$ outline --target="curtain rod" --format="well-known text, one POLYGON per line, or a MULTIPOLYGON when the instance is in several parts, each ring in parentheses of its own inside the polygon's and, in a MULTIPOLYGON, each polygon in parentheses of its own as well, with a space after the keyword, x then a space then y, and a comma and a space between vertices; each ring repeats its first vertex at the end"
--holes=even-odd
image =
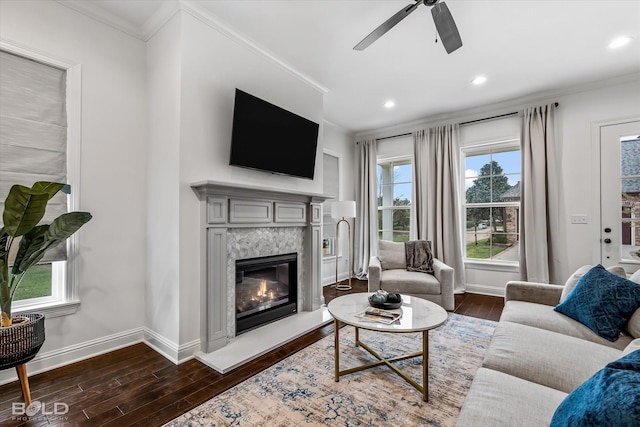
MULTIPOLYGON (((519 112, 510 112, 512 113, 507 113, 500 115, 493 116, 485 118, 459 123, 460 126, 481 122, 501 118, 508 117, 519 114, 519 112)), ((377 141, 412 135, 412 133, 405 133, 403 134, 399 134, 380 138, 376 138, 377 141)), ((559 102, 555 102, 553 106, 557 107, 559 106, 559 102)))

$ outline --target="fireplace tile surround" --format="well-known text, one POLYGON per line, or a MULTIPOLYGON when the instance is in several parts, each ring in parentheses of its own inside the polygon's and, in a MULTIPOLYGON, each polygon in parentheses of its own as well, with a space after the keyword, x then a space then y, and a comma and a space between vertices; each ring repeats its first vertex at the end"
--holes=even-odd
POLYGON ((298 273, 297 282, 298 310, 303 306, 304 293, 302 263, 304 256, 304 227, 270 227, 268 228, 229 228, 227 235, 227 250, 228 254, 227 263, 227 336, 229 341, 236 336, 235 290, 236 286, 235 282, 236 260, 294 253, 298 253, 297 268, 298 273))
POLYGON ((323 195, 208 181, 191 184, 192 188, 199 198, 201 207, 201 314, 201 353, 195 357, 220 371, 216 358, 224 359, 223 366, 237 366, 243 357, 247 361, 259 354, 259 345, 246 356, 239 355, 233 348, 248 347, 247 340, 267 333, 281 344, 307 331, 303 324, 327 320, 324 314, 321 277, 322 257, 322 203, 328 198, 323 195), (298 253, 298 313, 289 317, 258 328, 236 337, 235 320, 235 261, 241 259, 287 254, 298 253), (284 325, 300 324, 301 331, 284 325))

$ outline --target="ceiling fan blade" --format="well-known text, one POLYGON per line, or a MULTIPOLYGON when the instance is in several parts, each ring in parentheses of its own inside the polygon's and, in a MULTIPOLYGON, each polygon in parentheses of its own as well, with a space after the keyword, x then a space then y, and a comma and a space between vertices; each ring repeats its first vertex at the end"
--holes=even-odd
POLYGON ((410 14, 421 4, 422 4, 424 0, 419 0, 414 4, 409 5, 398 12, 388 19, 367 36, 352 49, 362 51, 363 50, 387 32, 410 14))
POLYGON ((447 53, 449 54, 462 46, 462 41, 456 25, 452 16, 446 4, 441 1, 434 5, 431 10, 435 25, 438 33, 447 53))

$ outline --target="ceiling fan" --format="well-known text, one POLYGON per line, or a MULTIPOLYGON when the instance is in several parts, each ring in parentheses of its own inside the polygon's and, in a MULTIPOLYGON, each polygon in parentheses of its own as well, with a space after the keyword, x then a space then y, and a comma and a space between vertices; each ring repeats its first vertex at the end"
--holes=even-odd
POLYGON ((431 11, 437 31, 448 55, 463 45, 457 27, 447 6, 443 1, 435 0, 416 0, 416 2, 407 6, 388 19, 367 36, 352 49, 357 50, 363 50, 387 32, 414 11, 422 4, 432 7, 431 11))

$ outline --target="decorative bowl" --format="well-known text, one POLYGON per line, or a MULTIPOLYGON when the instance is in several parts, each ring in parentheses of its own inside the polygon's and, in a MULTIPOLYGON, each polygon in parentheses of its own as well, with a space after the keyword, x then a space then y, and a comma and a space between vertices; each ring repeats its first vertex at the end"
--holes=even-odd
POLYGON ((372 299, 373 295, 372 295, 368 297, 369 301, 369 304, 373 307, 377 308, 390 310, 391 309, 396 309, 402 306, 402 300, 399 301, 401 302, 382 302, 372 299))

